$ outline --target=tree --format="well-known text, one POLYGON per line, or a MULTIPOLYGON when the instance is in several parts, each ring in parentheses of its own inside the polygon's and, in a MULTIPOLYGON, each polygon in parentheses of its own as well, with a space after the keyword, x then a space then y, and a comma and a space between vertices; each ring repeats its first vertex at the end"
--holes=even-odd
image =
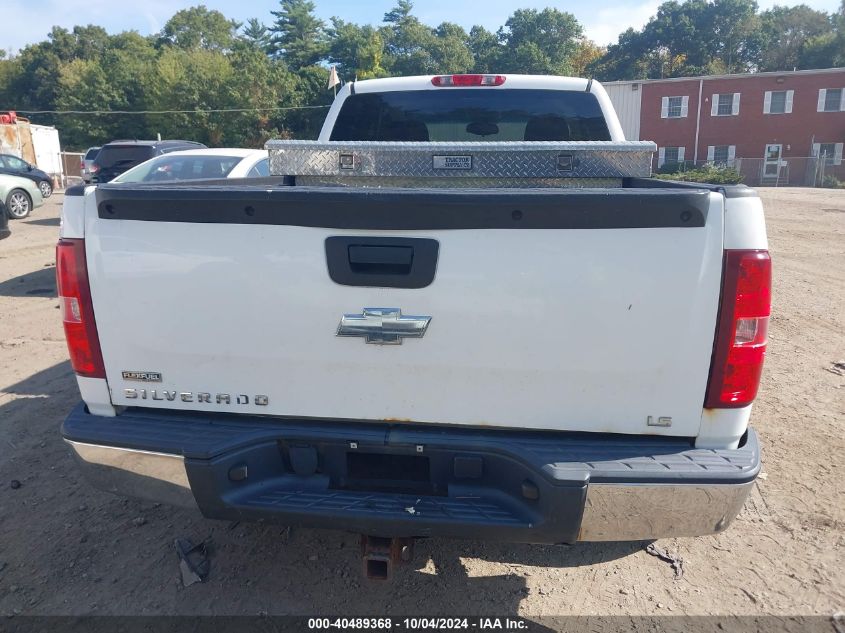
POLYGON ((649 76, 648 64, 646 60, 647 49, 642 34, 629 27, 626 31, 619 35, 617 43, 609 45, 604 55, 587 66, 587 73, 602 80, 609 81, 628 79, 643 79, 649 76))
POLYGON ((599 46, 591 40, 587 39, 580 40, 571 61, 573 76, 583 77, 589 75, 588 68, 602 57, 607 50, 603 47, 599 46))
POLYGON ((715 0, 712 5, 708 5, 707 18, 703 26, 699 25, 697 30, 704 33, 709 33, 711 46, 707 49, 711 62, 719 62, 726 73, 738 73, 756 70, 759 58, 760 46, 759 18, 757 14, 757 5, 755 0, 715 0))
POLYGON ((801 68, 821 68, 845 66, 845 0, 843 0, 839 10, 829 17, 831 28, 827 31, 807 38, 801 47, 796 65, 801 68))
MULTIPOLYGON (((8 74, 9 82, 6 87, 4 97, 10 108, 21 110, 55 110, 59 76, 62 64, 77 59, 96 59, 104 45, 103 40, 108 37, 103 29, 89 25, 85 27, 76 26, 72 31, 58 27, 53 27, 48 35, 48 40, 25 47, 15 59, 15 68, 8 74)), ((54 115, 44 115, 39 121, 50 126, 58 121, 54 115)))
POLYGON ((789 70, 802 66, 801 61, 802 53, 809 42, 816 38, 825 36, 833 32, 833 25, 830 17, 827 13, 814 10, 804 4, 792 7, 776 6, 762 13, 760 19, 762 44, 760 70, 765 71, 789 70))
POLYGON ((271 52, 271 36, 267 27, 256 18, 249 18, 246 24, 243 28, 241 35, 241 40, 250 48, 266 53, 271 52))
POLYGON ((468 46, 468 35, 464 29, 457 24, 445 22, 439 25, 433 32, 433 41, 431 51, 434 73, 465 73, 471 69, 474 61, 472 53, 468 46))
MULTIPOLYGON (((155 47, 154 38, 143 37, 135 32, 124 32, 111 37, 107 48, 100 60, 100 65, 107 78, 110 90, 110 99, 101 106, 107 109, 127 111, 143 110, 147 109, 147 92, 153 81, 152 76, 159 52, 155 47)), ((149 138, 144 116, 115 115, 99 117, 107 123, 104 127, 109 138, 149 138)), ((80 146, 87 146, 84 141, 80 146)))
MULTIPOLYGON (((56 107, 63 110, 108 110, 116 95, 105 72, 97 60, 76 59, 61 63, 57 80, 57 90, 56 107)), ((61 126, 63 140, 67 145, 81 147, 89 143, 104 143, 111 139, 111 127, 114 123, 114 116, 77 115, 62 117, 61 126)))
POLYGON ((501 61, 506 72, 522 72, 546 74, 572 74, 572 61, 583 36, 583 28, 574 16, 570 13, 547 7, 541 11, 534 9, 522 9, 515 11, 499 31, 499 36, 508 50, 501 61))
POLYGON ((316 139, 325 118, 327 110, 333 99, 333 93, 326 88, 328 73, 324 67, 313 65, 298 69, 295 78, 295 85, 290 105, 295 106, 308 106, 308 108, 285 112, 281 119, 283 127, 290 137, 304 139, 316 139))
POLYGON ((272 34, 271 45, 271 54, 284 60, 289 68, 296 69, 314 64, 323 59, 327 51, 327 43, 325 39, 325 24, 314 15, 315 5, 309 0, 280 0, 281 10, 271 12, 276 20, 269 30, 272 34))
POLYGON ((256 109, 239 112, 229 112, 225 114, 223 129, 223 139, 226 145, 262 148, 267 139, 280 136, 279 128, 284 120, 285 113, 277 108, 293 105, 297 98, 296 89, 297 77, 288 71, 283 62, 269 59, 262 51, 252 48, 239 48, 228 57, 232 67, 237 70, 224 87, 226 102, 230 108, 256 109))
POLYGON ((154 135, 159 132, 163 137, 186 138, 214 146, 221 144, 225 137, 224 128, 229 113, 211 112, 232 106, 226 88, 236 75, 229 59, 221 52, 202 48, 182 49, 173 47, 165 49, 157 59, 150 84, 144 93, 150 110, 198 110, 194 112, 177 112, 147 115, 147 129, 154 135))
POLYGON ((236 32, 240 25, 237 21, 229 20, 221 13, 215 10, 209 10, 203 5, 178 11, 165 25, 160 35, 160 43, 186 49, 227 50, 231 48, 235 40, 236 32))
POLYGON ((389 73, 396 75, 408 75, 433 74, 438 72, 438 62, 433 53, 435 45, 435 36, 431 28, 425 25, 415 16, 411 14, 414 5, 408 0, 399 0, 396 6, 384 15, 386 42, 386 63, 389 73))
POLYGON ((761 44, 756 2, 752 0, 688 0, 682 3, 671 0, 661 4, 655 16, 639 31, 629 29, 620 35, 617 43, 609 46, 605 56, 589 66, 602 80, 637 79, 685 76, 710 73, 751 71, 758 67, 761 44))
POLYGON ((467 45, 473 57, 473 71, 479 73, 494 73, 500 71, 500 58, 503 48, 497 36, 483 27, 476 25, 471 28, 468 39, 467 45))
POLYGON ((346 80, 373 78, 386 76, 387 72, 382 66, 384 58, 384 40, 377 29, 369 25, 362 26, 333 17, 331 21, 332 25, 327 31, 330 44, 328 55, 329 62, 336 66, 340 76, 346 80))

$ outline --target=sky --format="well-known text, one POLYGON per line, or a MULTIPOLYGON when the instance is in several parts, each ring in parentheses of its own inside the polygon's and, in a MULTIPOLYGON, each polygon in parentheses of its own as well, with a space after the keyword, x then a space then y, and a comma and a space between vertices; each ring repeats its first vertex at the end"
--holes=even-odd
MULTIPOLYGON (((143 35, 156 33, 177 10, 200 4, 220 11, 228 17, 243 22, 254 16, 266 23, 273 21, 270 12, 278 7, 278 0, 244 0, 234 3, 228 0, 137 0, 128 7, 114 0, 0 0, 0 49, 17 51, 26 45, 44 40, 53 25, 69 28, 81 24, 97 24, 112 34, 124 30, 137 30, 143 35)), ((468 29, 477 23, 493 31, 503 24, 515 8, 543 8, 549 6, 573 13, 584 26, 588 37, 603 45, 615 42, 619 34, 629 27, 641 28, 655 12, 660 2, 652 0, 635 0, 631 2, 616 0, 594 0, 590 2, 515 0, 458 1, 454 0, 416 0, 414 12, 424 22, 433 26, 445 21, 455 22, 468 29)), ((326 20, 333 16, 357 23, 380 23, 384 14, 395 4, 394 0, 315 0, 317 15, 326 20)), ((805 0, 802 2, 816 9, 832 12, 838 8, 839 0, 805 0)), ((757 0, 762 10, 775 4, 792 5, 802 3, 791 0, 757 0)))

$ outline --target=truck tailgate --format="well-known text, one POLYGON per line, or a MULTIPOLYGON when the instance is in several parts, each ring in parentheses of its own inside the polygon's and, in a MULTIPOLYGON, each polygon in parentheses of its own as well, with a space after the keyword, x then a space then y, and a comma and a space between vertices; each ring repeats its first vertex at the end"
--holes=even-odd
POLYGON ((569 190, 353 190, 337 188, 106 185, 97 190, 97 207, 89 207, 85 235, 91 290, 109 387, 114 405, 303 417, 697 436, 716 326, 722 263, 723 197, 703 190, 621 189, 569 190), (437 242, 435 277, 421 288, 337 284, 328 273, 326 239, 338 236, 353 236, 352 243, 375 244, 371 237, 426 238, 437 242), (364 308, 397 308, 405 315, 432 317, 423 336, 388 345, 367 344, 364 337, 335 335, 343 315, 364 316, 364 308))

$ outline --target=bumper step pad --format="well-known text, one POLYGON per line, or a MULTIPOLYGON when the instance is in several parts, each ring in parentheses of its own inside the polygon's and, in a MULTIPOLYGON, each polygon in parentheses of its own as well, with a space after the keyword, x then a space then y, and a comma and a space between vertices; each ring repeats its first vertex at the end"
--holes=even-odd
POLYGON ((347 514, 397 520, 413 518, 427 521, 507 525, 528 527, 529 522, 521 519, 508 509, 491 500, 479 498, 453 498, 381 493, 361 493, 345 491, 320 491, 289 489, 278 489, 264 492, 239 501, 238 505, 260 508, 274 509, 279 511, 321 513, 341 516, 347 514))

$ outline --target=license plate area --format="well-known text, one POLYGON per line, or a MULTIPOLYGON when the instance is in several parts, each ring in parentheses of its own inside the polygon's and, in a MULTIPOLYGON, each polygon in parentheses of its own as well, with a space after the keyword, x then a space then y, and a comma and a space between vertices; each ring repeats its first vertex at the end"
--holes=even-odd
POLYGON ((441 495, 446 493, 432 481, 430 460, 427 456, 365 452, 354 451, 346 453, 346 475, 338 487, 346 490, 407 493, 426 495, 441 495))

